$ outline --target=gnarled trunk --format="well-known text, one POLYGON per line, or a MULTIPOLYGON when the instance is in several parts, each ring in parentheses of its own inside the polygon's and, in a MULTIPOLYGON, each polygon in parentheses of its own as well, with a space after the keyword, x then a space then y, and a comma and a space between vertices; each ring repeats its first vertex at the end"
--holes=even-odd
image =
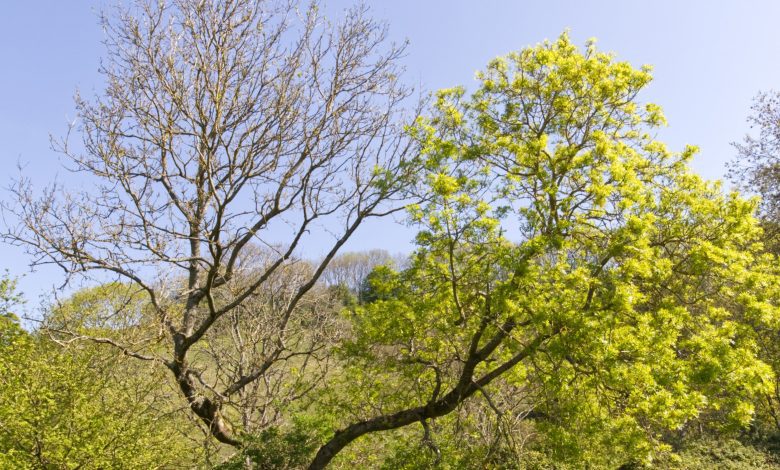
POLYGON ((191 409, 208 427, 210 432, 219 442, 236 447, 241 447, 241 442, 235 438, 232 428, 224 419, 221 414, 221 403, 199 394, 192 375, 187 371, 186 367, 176 365, 172 366, 169 365, 176 379, 180 389, 186 398, 191 409))

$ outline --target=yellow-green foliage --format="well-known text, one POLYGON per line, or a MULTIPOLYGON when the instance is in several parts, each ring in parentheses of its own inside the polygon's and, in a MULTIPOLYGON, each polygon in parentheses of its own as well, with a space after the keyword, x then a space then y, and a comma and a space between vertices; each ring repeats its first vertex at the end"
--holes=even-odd
POLYGON ((4 281, 0 288, 0 296, 6 301, 0 314, 0 468, 24 469, 29 468, 96 469, 123 468, 178 468, 182 465, 191 465, 198 455, 197 449, 177 431, 177 421, 182 416, 171 412, 173 405, 160 400, 161 377, 150 369, 121 357, 114 351, 83 345, 65 349, 37 334, 24 331, 9 310, 13 296, 12 283, 4 281))
POLYGON ((753 216, 755 204, 693 174, 688 165, 696 149, 691 146, 677 154, 652 137, 654 128, 665 123, 659 106, 639 103, 637 93, 651 81, 650 68, 637 69, 595 49, 592 42, 581 52, 564 33, 559 39, 494 60, 478 75, 479 87, 470 97, 462 87, 438 92, 433 117, 419 120, 412 131, 420 140, 428 163, 428 202, 412 207, 411 218, 420 228, 413 264, 407 271, 376 276, 375 292, 394 292, 357 311, 348 385, 356 396, 368 389, 363 411, 369 417, 373 409, 392 410, 426 403, 439 387, 443 393, 453 387, 472 340, 479 334, 482 345, 506 324, 518 325, 495 353, 477 368, 476 377, 503 363, 537 336, 548 338, 534 354, 504 374, 503 380, 529 390, 517 400, 528 400, 548 418, 537 420, 537 442, 548 456, 560 462, 591 462, 594 467, 616 465, 635 459, 642 462, 669 451, 663 434, 685 428, 703 413, 720 412, 723 427, 748 426, 754 414, 754 399, 768 390, 774 374, 758 357, 753 326, 778 324, 777 274, 771 259, 762 254, 761 231, 753 216))

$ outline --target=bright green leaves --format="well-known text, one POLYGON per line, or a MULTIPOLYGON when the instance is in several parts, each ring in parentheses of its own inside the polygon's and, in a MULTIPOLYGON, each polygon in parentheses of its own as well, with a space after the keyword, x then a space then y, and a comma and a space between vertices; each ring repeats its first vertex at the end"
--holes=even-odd
MULTIPOLYGON (((0 279, 0 468, 86 468, 153 468, 188 465, 198 458, 198 450, 176 431, 184 418, 165 398, 160 386, 165 383, 165 371, 148 367, 146 363, 129 362, 92 344, 77 344, 65 349, 38 332, 29 333, 21 329, 16 319, 9 311, 21 301, 13 290, 13 282, 0 279)), ((96 289, 79 293, 56 314, 71 315, 95 319, 100 317, 100 306, 112 305, 111 288, 96 289), (66 311, 67 305, 84 307, 82 312, 66 311)))
MULTIPOLYGON (((584 54, 566 36, 495 60, 477 76, 480 86, 469 96, 461 87, 438 92, 432 117, 419 120, 410 131, 419 141, 427 172, 421 180, 422 199, 410 209, 412 223, 418 227, 417 248, 409 267, 398 273, 382 266, 372 276, 372 301, 349 313, 354 340, 345 348, 347 386, 370 391, 360 408, 367 417, 431 403, 460 384, 501 373, 482 386, 483 396, 513 394, 502 404, 508 410, 526 409, 538 417, 528 422, 550 461, 615 466, 631 461, 649 463, 671 449, 667 439, 694 426, 745 427, 754 416, 756 398, 770 391, 773 370, 758 358, 759 332, 780 325, 780 276, 773 259, 762 253, 761 230, 753 216, 756 204, 692 174, 688 164, 698 149, 689 146, 677 154, 649 136, 666 121, 658 105, 639 103, 637 95, 651 80, 649 68, 636 69, 589 44, 584 54), (489 352, 474 359, 483 347, 489 352)), ((493 409, 496 405, 478 397, 476 407, 493 409)))
POLYGON ((425 379, 415 385, 422 401, 438 382, 442 388, 453 383, 472 341, 483 344, 508 321, 519 325, 477 370, 477 375, 506 360, 537 334, 549 335, 542 349, 505 376, 510 383, 539 387, 539 395, 524 396, 557 418, 539 427, 572 445, 563 454, 583 456, 584 446, 600 442, 606 429, 614 433, 610 444, 643 461, 651 451, 667 449, 659 436, 684 428, 705 414, 719 413, 732 423, 747 423, 752 415, 752 398, 764 392, 772 372, 758 358, 750 324, 773 325, 778 321, 777 274, 761 251, 760 230, 752 215, 755 205, 693 175, 687 165, 698 149, 691 146, 676 154, 651 137, 653 128, 667 123, 658 105, 638 103, 636 96, 651 80, 649 68, 636 69, 589 44, 584 54, 564 36, 495 60, 477 76, 480 86, 468 97, 461 87, 438 93, 432 118, 419 120, 414 132, 421 144, 428 169, 426 198, 412 209, 412 219, 420 228, 413 266, 393 278, 394 298, 366 306, 357 316, 358 337, 385 365, 394 364, 398 381, 425 379), (582 434, 572 437, 554 424, 577 427, 582 434))
MULTIPOLYGON (((494 60, 477 77, 481 85, 468 99, 461 87, 438 93, 433 118, 419 121, 415 135, 424 138, 422 147, 433 173, 451 170, 464 161, 469 162, 471 172, 483 171, 499 178, 481 181, 482 193, 492 205, 513 208, 528 239, 543 234, 554 246, 577 225, 610 221, 632 206, 648 202, 652 185, 663 176, 671 178, 687 155, 671 155, 662 144, 651 139, 648 130, 665 123, 660 107, 651 104, 640 106, 635 102, 636 95, 651 79, 648 68, 636 70, 627 63, 615 61, 613 55, 597 52, 591 42, 583 55, 564 33, 559 39, 494 60)), ((435 191, 445 187, 433 185, 435 191)))
POLYGON ((18 322, 18 317, 13 313, 13 309, 22 303, 22 298, 16 291, 16 281, 4 275, 0 280, 0 355, 4 352, 23 347, 23 343, 28 340, 28 335, 23 331, 18 322))

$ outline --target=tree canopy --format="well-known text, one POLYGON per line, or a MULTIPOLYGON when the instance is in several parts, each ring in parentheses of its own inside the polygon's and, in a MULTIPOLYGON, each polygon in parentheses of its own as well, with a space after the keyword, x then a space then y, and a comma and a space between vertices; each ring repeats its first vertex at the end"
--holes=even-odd
POLYGON ((494 60, 478 76, 479 86, 469 97, 463 87, 439 91, 432 118, 419 120, 414 130, 426 156, 428 176, 420 190, 427 201, 412 208, 412 219, 421 227, 410 269, 378 278, 379 299, 357 312, 350 381, 368 389, 358 419, 341 430, 320 451, 312 468, 321 466, 350 441, 366 433, 392 429, 453 413, 464 400, 480 394, 488 401, 496 383, 516 388, 516 399, 538 415, 555 453, 597 463, 603 455, 599 449, 611 448, 610 458, 645 459, 664 447, 663 436, 710 412, 723 412, 726 422, 747 426, 753 417, 753 396, 767 390, 773 371, 759 359, 752 324, 776 326, 778 318, 776 291, 777 279, 771 258, 762 254, 761 229, 752 214, 756 204, 692 174, 688 166, 694 147, 675 154, 652 138, 652 129, 665 122, 658 105, 638 103, 637 94, 650 80, 649 68, 637 70, 588 44, 582 52, 564 34, 559 39, 494 60))

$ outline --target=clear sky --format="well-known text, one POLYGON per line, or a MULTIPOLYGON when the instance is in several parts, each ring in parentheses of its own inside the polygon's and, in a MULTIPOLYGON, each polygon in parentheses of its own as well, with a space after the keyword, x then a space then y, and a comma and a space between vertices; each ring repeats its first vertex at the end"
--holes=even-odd
MULTIPOLYGON (((411 41, 405 61, 409 79, 429 90, 461 84, 471 86, 475 72, 495 56, 556 37, 567 27, 576 43, 583 44, 587 38, 596 37, 600 49, 612 51, 635 65, 653 64, 655 80, 640 99, 663 105, 670 125, 659 136, 676 150, 688 142, 702 148, 693 167, 708 178, 722 178, 725 162, 735 154, 729 144, 748 132, 745 121, 752 97, 760 90, 780 89, 780 1, 656 0, 534 0, 366 0, 375 16, 388 21, 392 37, 411 41)), ((96 14, 106 3, 99 0, 5 0, 0 15, 0 138, 1 186, 6 188, 18 161, 26 165, 25 174, 41 185, 57 176, 66 183, 71 175, 59 169, 58 156, 49 150, 49 133, 61 137, 74 114, 72 96, 77 88, 86 94, 99 91, 101 84, 97 69, 102 52, 102 34, 96 14)), ((385 248, 391 251, 408 251, 411 233, 386 221, 363 228, 350 249, 385 248)), ((53 268, 24 276, 20 284, 30 300, 64 278, 53 268)), ((25 274, 28 260, 18 248, 0 246, 0 269, 6 268, 14 275, 25 274)), ((350 2, 330 0, 327 10, 335 14, 350 2)), ((9 197, 4 190, 0 198, 9 197)))

